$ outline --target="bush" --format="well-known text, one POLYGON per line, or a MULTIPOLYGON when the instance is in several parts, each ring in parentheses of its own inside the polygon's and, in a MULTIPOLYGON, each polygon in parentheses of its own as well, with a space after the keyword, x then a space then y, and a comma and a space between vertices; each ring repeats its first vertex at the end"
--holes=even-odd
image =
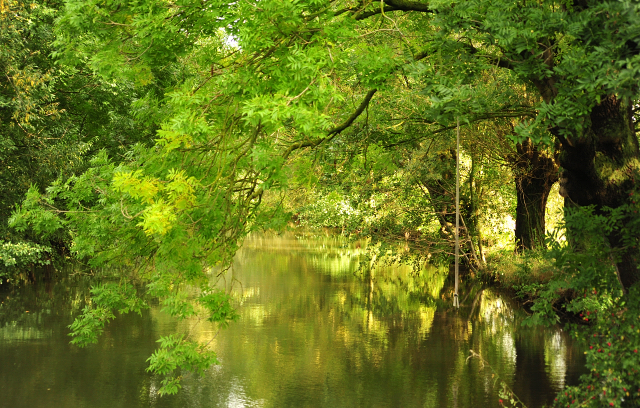
POLYGON ((614 262, 622 248, 611 248, 606 237, 616 233, 623 237, 626 249, 635 249, 638 244, 638 227, 640 220, 631 206, 624 206, 617 209, 602 209, 598 211, 592 207, 577 208, 569 211, 566 218, 567 230, 574 242, 563 242, 550 236, 547 242, 549 248, 545 256, 548 262, 553 265, 554 273, 550 281, 537 291, 538 296, 532 308, 534 314, 523 323, 528 324, 552 324, 559 321, 558 313, 567 312, 568 317, 578 322, 567 325, 573 336, 583 342, 589 373, 582 376, 579 385, 568 387, 557 396, 553 405, 557 407, 640 407, 640 354, 640 283, 630 288, 626 296, 617 275, 614 262))
POLYGON ((593 322, 588 326, 573 325, 572 334, 583 342, 589 373, 582 376, 579 386, 568 387, 556 398, 554 406, 559 407, 575 406, 586 407, 640 407, 640 355, 638 351, 640 347, 640 289, 637 284, 630 292, 629 296, 617 300, 604 310, 598 312, 586 311, 580 315, 583 320, 593 322))
POLYGON ((548 258, 544 250, 526 251, 521 254, 514 253, 512 250, 501 250, 490 254, 487 258, 487 278, 505 288, 513 290, 517 298, 524 299, 536 298, 541 290, 550 280, 554 273, 555 269, 553 264, 548 258))
POLYGON ((50 264, 52 249, 46 246, 38 244, 25 242, 13 243, 0 240, 0 280, 8 281, 16 278, 18 274, 26 269, 37 265, 41 266, 50 264))

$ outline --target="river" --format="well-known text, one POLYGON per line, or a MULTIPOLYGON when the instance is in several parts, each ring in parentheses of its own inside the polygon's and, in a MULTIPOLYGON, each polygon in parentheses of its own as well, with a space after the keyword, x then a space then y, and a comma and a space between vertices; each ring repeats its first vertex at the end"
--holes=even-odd
POLYGON ((280 236, 262 235, 247 238, 222 284, 233 290, 240 320, 221 330, 209 323, 177 322, 154 306, 142 313, 121 316, 107 326, 98 344, 82 349, 70 345, 67 327, 85 304, 90 280, 77 275, 57 283, 29 285, 18 288, 0 288, 0 407, 66 407, 400 407, 499 407, 500 388, 509 386, 529 408, 547 405, 566 384, 575 384, 584 369, 583 355, 562 328, 529 328, 519 325, 526 313, 506 297, 490 288, 462 285, 460 310, 449 307, 452 283, 444 270, 432 267, 416 272, 409 266, 383 267, 370 274, 357 269, 363 253, 359 244, 325 236, 310 237, 291 233, 280 236), (182 380, 183 388, 176 396, 158 396, 160 379, 145 371, 146 361, 156 347, 157 338, 177 330, 189 330, 193 337, 206 342, 216 351, 220 364, 208 370, 203 378, 187 374, 182 380), (470 358, 470 349, 483 357, 470 358))

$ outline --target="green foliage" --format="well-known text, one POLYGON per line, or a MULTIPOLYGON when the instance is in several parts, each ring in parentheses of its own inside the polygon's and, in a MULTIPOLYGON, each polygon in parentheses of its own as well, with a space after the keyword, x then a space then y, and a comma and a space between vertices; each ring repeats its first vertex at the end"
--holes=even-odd
POLYGON ((349 197, 345 197, 336 191, 332 191, 327 194, 318 194, 314 199, 310 199, 311 203, 298 209, 301 221, 301 225, 312 227, 321 226, 339 228, 345 231, 354 232, 363 226, 363 217, 362 213, 367 210, 371 213, 371 209, 367 208, 363 209, 359 208, 354 208, 350 202, 349 197))
POLYGON ((610 307, 612 300, 622 296, 622 288, 613 262, 618 255, 617 251, 636 248, 638 237, 636 227, 638 219, 634 203, 614 209, 605 209, 596 214, 594 207, 576 207, 567 210, 565 228, 569 235, 567 239, 572 240, 571 236, 580 237, 578 242, 570 245, 553 235, 548 236, 547 243, 549 249, 545 256, 552 262, 555 269, 553 277, 546 285, 544 289, 538 292, 539 296, 532 309, 535 313, 528 322, 532 324, 549 324, 559 321, 560 304, 568 312, 577 314, 587 310, 610 307), (606 237, 615 233, 621 233, 625 238, 627 247, 612 250, 606 237), (586 293, 593 293, 594 297, 587 297, 586 293))
POLYGON ((32 267, 37 265, 41 266, 51 264, 51 259, 52 249, 48 247, 39 244, 22 242, 20 243, 5 242, 4 240, 0 240, 0 280, 6 280, 13 279, 16 275, 26 268, 32 267))
MULTIPOLYGON (((579 6, 554 2, 470 1, 457 3, 412 1, 371 3, 284 0, 238 1, 121 1, 69 0, 60 8, 3 0, 0 33, 3 45, 0 61, 9 81, 0 78, 0 160, 5 214, 25 194, 24 202, 12 214, 10 224, 21 234, 66 241, 73 254, 95 266, 119 265, 131 271, 146 294, 159 298, 167 313, 185 319, 202 314, 224 326, 236 317, 228 300, 210 284, 212 270, 229 266, 240 243, 252 231, 283 226, 288 209, 298 213, 302 223, 337 227, 357 234, 410 241, 422 250, 447 257, 451 227, 453 129, 458 120, 463 126, 463 204, 471 245, 503 239, 506 215, 513 212, 512 174, 503 167, 513 153, 513 142, 528 138, 551 145, 551 128, 559 137, 579 135, 588 126, 590 112, 603 96, 613 94, 636 99, 640 74, 640 53, 635 52, 639 5, 628 1, 585 2, 579 6), (300 196, 282 205, 281 195, 297 187, 300 196)), ((522 287, 541 294, 533 321, 556 321, 557 301, 591 289, 615 299, 618 290, 609 259, 615 257, 596 233, 583 253, 553 245, 550 252, 559 273, 545 288, 522 287)), ((123 300, 135 294, 97 286, 94 303, 72 328, 79 344, 91 343, 116 311, 140 310, 141 305, 123 300)), ((205 350, 179 336, 167 338, 150 367, 163 374, 173 373, 181 364, 198 369, 211 358, 197 359, 205 350)), ((577 232, 620 231, 631 209, 619 208, 595 222, 574 220, 577 232)), ((168 393, 177 391, 177 375, 164 384, 168 393)), ((575 311, 584 306, 575 297, 566 310, 575 311)), ((634 233, 624 234, 626 248, 636 241, 634 233)))
MULTIPOLYGON (((136 153, 139 160, 115 165, 104 150, 92 160, 92 166, 81 175, 55 182, 44 195, 32 188, 23 204, 12 216, 12 225, 18 229, 31 229, 43 235, 56 233, 59 229, 70 229, 73 239, 71 248, 78 257, 85 258, 94 266, 119 265, 124 269, 133 269, 140 280, 141 288, 151 296, 160 298, 166 312, 176 317, 187 318, 201 314, 224 327, 237 316, 225 294, 209 291, 209 268, 219 264, 227 264, 235 252, 237 241, 256 224, 244 227, 238 219, 224 216, 232 209, 250 211, 258 201, 250 198, 247 203, 232 192, 224 195, 218 190, 210 190, 212 181, 220 175, 216 170, 206 184, 197 181, 196 177, 163 166, 162 161, 171 163, 184 152, 171 152, 158 158, 153 155, 154 151, 138 145, 136 153), (187 294, 194 287, 207 292, 202 297, 195 299, 187 294), (199 303, 202 310, 194 308, 199 303), (153 262, 153 268, 149 267, 148 262, 153 262)), ((92 302, 70 327, 74 343, 83 346, 97 341, 105 325, 119 313, 138 312, 147 305, 149 299, 139 296, 128 280, 131 276, 124 276, 120 283, 96 286, 92 290, 92 302)), ((176 357, 177 364, 187 364, 196 357, 176 357)), ((167 390, 175 390, 177 377, 166 383, 167 390)), ((211 168, 195 171, 200 180, 211 168)), ((160 360, 171 357, 165 353, 157 356, 160 360)), ((213 361, 204 357, 202 364, 213 361)), ((225 166, 226 157, 220 164, 225 166)), ((185 354, 184 350, 175 355, 185 354)))
MULTIPOLYGON (((569 324, 572 335, 584 342, 586 350, 588 374, 582 376, 579 386, 567 387, 555 400, 554 406, 561 407, 569 405, 588 407, 613 406, 637 406, 640 399, 640 391, 636 385, 640 383, 638 346, 640 342, 640 300, 639 294, 640 288, 637 284, 631 287, 627 295, 623 296, 623 289, 616 273, 615 262, 622 252, 636 250, 638 241, 637 224, 637 204, 632 201, 615 209, 606 208, 596 212, 593 207, 571 208, 567 213, 566 219, 567 243, 552 235, 547 241, 549 248, 547 259, 553 262, 556 271, 549 282, 535 288, 535 295, 539 296, 531 309, 535 313, 523 323, 528 324, 552 324, 558 322, 560 315, 579 317, 580 324, 569 324), (611 249, 607 237, 615 234, 623 237, 624 245, 618 248, 611 249)), ((530 290, 531 286, 523 285, 520 290, 530 290)))
POLYGON ((486 280, 489 280, 504 288, 514 291, 516 297, 523 301, 529 301, 538 298, 540 291, 546 288, 546 285, 556 272, 554 264, 548 257, 547 251, 543 249, 515 253, 511 250, 495 251, 490 254, 487 259, 486 280))
POLYGON ((94 307, 86 306, 82 311, 82 313, 69 327, 71 331, 70 335, 75 336, 71 343, 82 347, 99 342, 98 338, 103 331, 106 324, 115 317, 115 316, 111 310, 105 306, 98 306, 94 307))
POLYGON ((640 344, 640 288, 637 284, 632 289, 628 297, 616 300, 606 307, 588 308, 581 316, 592 323, 588 326, 573 326, 573 335, 588 347, 586 353, 586 363, 589 373, 581 376, 580 385, 567 387, 555 400, 554 406, 559 407, 571 406, 590 407, 612 406, 617 407, 634 407, 640 405, 640 356, 639 352, 640 344))
POLYGON ((229 323, 238 319, 239 315, 232 306, 230 300, 230 296, 224 292, 220 291, 212 291, 214 292, 202 294, 198 299, 198 302, 204 307, 209 314, 208 321, 213 322, 218 322, 221 327, 227 327, 229 323))
POLYGON ((207 349, 205 345, 186 340, 180 335, 170 335, 162 337, 157 341, 160 343, 160 348, 154 352, 148 360, 149 364, 147 371, 152 372, 165 377, 161 382, 161 386, 158 392, 160 395, 169 394, 176 394, 181 387, 179 381, 181 377, 177 375, 178 369, 184 369, 203 375, 205 370, 214 364, 218 363, 215 353, 207 349))
POLYGON ((99 335, 103 332, 105 325, 111 320, 115 318, 113 311, 124 313, 134 312, 141 314, 142 310, 149 306, 138 297, 135 289, 132 285, 125 283, 119 284, 113 283, 99 284, 91 289, 91 294, 92 304, 87 306, 83 309, 82 313, 69 327, 71 330, 70 336, 74 337, 71 343, 83 347, 92 344, 97 343, 99 335))
MULTIPOLYGON (((153 89, 135 89, 132 82, 105 80, 94 75, 84 61, 72 67, 53 60, 55 35, 54 26, 64 4, 59 2, 8 0, 2 2, 0 14, 0 69, 4 73, 0 78, 0 190, 0 234, 3 239, 14 241, 26 240, 47 243, 59 250, 68 242, 69 236, 62 230, 44 237, 38 230, 22 230, 20 234, 7 230, 7 220, 15 206, 24 199, 25 194, 43 193, 48 186, 57 179, 64 180, 84 172, 89 164, 89 159, 101 149, 106 149, 112 155, 120 155, 135 142, 149 140, 148 122, 134 120, 134 115, 142 109, 130 110, 131 102, 146 92, 153 93, 153 89)), ((54 221, 41 219, 43 223, 54 221)))

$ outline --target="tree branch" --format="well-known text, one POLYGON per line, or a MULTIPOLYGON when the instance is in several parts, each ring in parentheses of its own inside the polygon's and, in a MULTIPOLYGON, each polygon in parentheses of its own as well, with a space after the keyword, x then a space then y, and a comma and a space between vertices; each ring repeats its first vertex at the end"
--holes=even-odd
POLYGON ((341 124, 327 131, 327 137, 313 140, 296 143, 290 146, 283 155, 283 159, 287 159, 290 154, 295 150, 306 147, 315 147, 324 142, 329 141, 346 129, 362 114, 369 104, 374 95, 377 91, 377 89, 371 89, 366 95, 364 99, 355 111, 341 124))
MULTIPOLYGON (((484 120, 501 118, 522 117, 536 117, 537 112, 532 110, 528 111, 520 111, 486 112, 473 117, 468 121, 471 123, 479 122, 484 120)), ((446 131, 451 130, 456 128, 456 125, 452 125, 448 126, 443 126, 429 133, 415 137, 413 137, 383 146, 385 148, 389 148, 409 143, 415 142, 446 131)), ((435 122, 418 119, 413 119, 413 123, 421 123, 429 125, 435 125, 435 122)))
POLYGON ((385 8, 378 7, 374 10, 361 12, 355 15, 355 20, 362 20, 381 13, 383 12, 400 11, 414 11, 428 13, 433 13, 434 11, 426 4, 418 1, 402 0, 384 0, 385 8))
POLYGON ((405 11, 415 11, 427 13, 433 13, 428 4, 419 1, 403 0, 384 0, 385 4, 398 10, 405 11))
POLYGON ((371 89, 366 95, 364 99, 353 114, 342 124, 333 128, 328 131, 328 135, 336 135, 344 130, 350 126, 360 115, 366 109, 374 95, 377 91, 377 89, 371 89))
MULTIPOLYGON (((379 14, 383 11, 379 8, 377 8, 377 9, 369 11, 364 11, 354 16, 355 20, 363 20, 375 15, 379 14)), ((394 11, 399 9, 395 8, 386 6, 388 7, 384 7, 384 13, 394 11)))

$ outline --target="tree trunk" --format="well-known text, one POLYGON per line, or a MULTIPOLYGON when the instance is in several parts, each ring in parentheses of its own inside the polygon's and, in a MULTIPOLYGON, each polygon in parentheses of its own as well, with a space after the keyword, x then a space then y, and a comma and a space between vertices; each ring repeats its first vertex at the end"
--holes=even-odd
POLYGON ((456 153, 454 149, 449 149, 438 154, 437 160, 433 170, 440 177, 434 178, 427 178, 423 179, 423 184, 429 194, 430 200, 441 226, 440 233, 442 237, 448 240, 453 240, 453 232, 455 228, 455 173, 456 153))
POLYGON ((477 255, 478 261, 483 268, 486 262, 483 251, 480 218, 480 210, 479 201, 481 194, 481 187, 477 185, 476 181, 477 165, 478 160, 472 156, 471 159, 471 168, 469 176, 469 194, 470 198, 469 211, 469 234, 471 241, 471 247, 473 247, 473 237, 475 237, 477 241, 478 251, 477 255))
MULTIPOLYGON (((440 177, 433 178, 431 177, 423 179, 422 184, 427 191, 432 205, 440 223, 440 236, 453 244, 455 231, 455 182, 456 154, 455 149, 449 149, 438 154, 437 160, 431 174, 436 173, 440 177)), ((459 234, 461 254, 463 258, 474 264, 469 266, 474 267, 478 262, 468 229, 465 227, 464 218, 468 219, 468 208, 461 202, 461 218, 459 234)))
MULTIPOLYGON (((562 169, 560 193, 574 204, 581 206, 595 205, 599 213, 603 207, 618 208, 628 202, 630 190, 634 187, 634 176, 640 169, 640 151, 632 117, 631 106, 613 95, 609 95, 593 108, 585 125, 585 131, 578 137, 562 135, 558 128, 553 131, 563 144, 560 159, 562 169)), ((622 239, 622 232, 616 231, 607 237, 611 247, 617 255, 616 263, 619 279, 625 291, 632 285, 640 280, 637 251, 622 239)))
POLYGON ((516 146, 517 154, 514 161, 517 199, 515 237, 517 251, 544 247, 546 206, 551 188, 558 179, 558 167, 553 158, 533 144, 532 140, 528 139, 516 146))

